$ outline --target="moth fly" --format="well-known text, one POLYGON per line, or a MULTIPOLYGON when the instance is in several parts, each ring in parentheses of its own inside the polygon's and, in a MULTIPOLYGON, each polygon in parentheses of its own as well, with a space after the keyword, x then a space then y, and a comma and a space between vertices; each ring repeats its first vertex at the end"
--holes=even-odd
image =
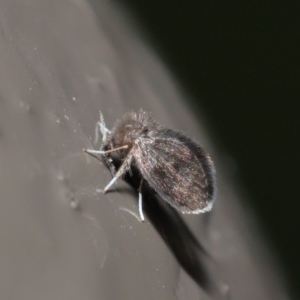
POLYGON ((216 189, 215 170, 214 165, 210 157, 198 143, 183 133, 165 128, 156 121, 151 114, 140 110, 141 111, 125 113, 120 120, 118 120, 111 131, 106 128, 103 116, 100 111, 100 120, 97 124, 102 134, 102 144, 100 150, 84 149, 85 152, 92 155, 98 154, 102 155, 104 161, 110 168, 114 176, 111 181, 107 184, 103 191, 107 192, 114 183, 134 166, 140 173, 142 178, 139 193, 139 212, 141 220, 144 221, 144 217, 142 207, 142 198, 141 187, 143 180, 147 181, 150 187, 159 194, 160 197, 181 212, 188 214, 198 214, 210 211, 213 205, 216 194, 216 189), (118 170, 114 171, 113 155, 117 155, 122 163, 118 170))

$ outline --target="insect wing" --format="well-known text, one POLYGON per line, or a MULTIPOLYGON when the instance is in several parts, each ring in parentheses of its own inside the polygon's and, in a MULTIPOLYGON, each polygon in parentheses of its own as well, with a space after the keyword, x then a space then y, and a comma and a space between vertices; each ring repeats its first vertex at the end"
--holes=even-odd
POLYGON ((166 129, 161 132, 153 139, 151 143, 143 142, 139 144, 139 154, 135 156, 136 163, 142 174, 152 188, 166 201, 171 205, 184 213, 199 213, 209 211, 212 207, 214 195, 214 169, 210 158, 201 147, 196 144, 193 140, 180 133, 166 129))

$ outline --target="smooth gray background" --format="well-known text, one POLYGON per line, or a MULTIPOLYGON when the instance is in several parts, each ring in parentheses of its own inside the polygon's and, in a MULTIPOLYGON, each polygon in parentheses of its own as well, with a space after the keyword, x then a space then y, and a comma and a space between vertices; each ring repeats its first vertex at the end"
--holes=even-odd
POLYGON ((220 299, 288 299, 279 270, 272 255, 258 234, 258 228, 254 216, 247 207, 242 207, 244 195, 236 190, 231 180, 231 165, 206 137, 204 116, 197 119, 185 103, 187 99, 170 73, 137 30, 137 26, 125 12, 124 7, 104 1, 91 4, 85 1, 1 1, 0 8, 1 37, 0 50, 1 77, 0 84, 0 189, 1 193, 0 242, 0 294, 2 299, 220 299), (136 192, 123 181, 119 181, 115 190, 105 195, 98 192, 111 178, 108 170, 96 160, 86 156, 81 150, 85 147, 92 147, 100 108, 109 128, 126 110, 141 108, 153 113, 163 125, 183 130, 201 142, 214 158, 218 171, 219 198, 212 213, 198 216, 182 216, 150 195, 145 196, 146 223, 140 223, 134 215, 138 212, 136 192))

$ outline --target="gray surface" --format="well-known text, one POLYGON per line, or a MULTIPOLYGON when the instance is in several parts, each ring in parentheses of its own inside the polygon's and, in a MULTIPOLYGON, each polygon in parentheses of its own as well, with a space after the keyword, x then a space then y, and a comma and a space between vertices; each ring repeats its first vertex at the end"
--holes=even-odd
POLYGON ((121 7, 113 7, 102 1, 95 6, 83 1, 7 1, 0 2, 0 57, 1 70, 0 91, 0 189, 1 193, 0 278, 0 299, 259 299, 287 299, 271 256, 258 236, 253 216, 240 206, 240 198, 229 183, 228 164, 223 164, 222 154, 216 151, 200 129, 198 123, 184 104, 185 99, 159 60, 129 24, 129 17, 125 17, 121 7), (124 111, 141 108, 153 113, 163 125, 185 131, 198 140, 212 153, 219 173, 219 196, 212 214, 196 216, 182 216, 149 196, 145 197, 146 222, 142 224, 129 212, 138 213, 136 192, 120 179, 115 190, 105 195, 97 192, 97 188, 103 188, 111 177, 109 171, 97 161, 85 155, 81 149, 93 146, 94 130, 101 108, 109 128, 124 111))

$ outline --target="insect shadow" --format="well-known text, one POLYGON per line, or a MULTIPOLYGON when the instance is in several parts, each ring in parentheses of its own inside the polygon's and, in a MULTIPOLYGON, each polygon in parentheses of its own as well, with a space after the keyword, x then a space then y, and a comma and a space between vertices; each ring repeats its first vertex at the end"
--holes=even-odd
MULTIPOLYGON (((181 266, 206 293, 211 294, 221 294, 219 281, 216 277, 215 272, 211 270, 211 267, 214 263, 212 258, 193 234, 184 221, 179 213, 167 203, 161 199, 159 195, 145 182, 142 187, 143 201, 143 208, 148 218, 167 245, 170 250, 178 262, 181 266)), ((138 170, 133 165, 131 168, 131 174, 127 173, 123 178, 136 192, 140 186, 141 176, 138 170)), ((120 162, 114 161, 117 170, 120 166, 120 162)))

